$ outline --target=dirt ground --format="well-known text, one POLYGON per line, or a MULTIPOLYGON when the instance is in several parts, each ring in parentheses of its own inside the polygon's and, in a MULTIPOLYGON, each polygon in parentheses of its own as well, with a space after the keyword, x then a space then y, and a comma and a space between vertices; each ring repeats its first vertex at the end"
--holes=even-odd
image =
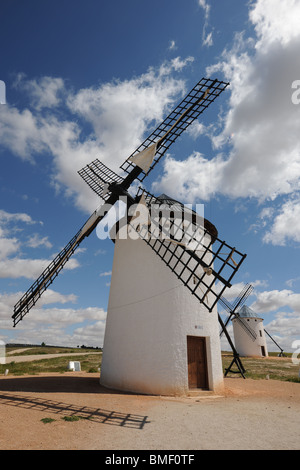
POLYGON ((1 376, 0 381, 0 450, 180 450, 236 450, 290 450, 299 449, 300 405, 300 384, 270 380, 256 380, 237 378, 226 378, 224 395, 217 395, 200 393, 190 397, 169 397, 147 396, 112 391, 99 386, 99 374, 88 374, 81 372, 71 372, 64 374, 43 374, 32 376, 1 376), (79 416, 84 419, 73 421, 64 421, 65 416, 79 416), (45 424, 41 420, 45 418, 53 418, 53 422, 45 424))

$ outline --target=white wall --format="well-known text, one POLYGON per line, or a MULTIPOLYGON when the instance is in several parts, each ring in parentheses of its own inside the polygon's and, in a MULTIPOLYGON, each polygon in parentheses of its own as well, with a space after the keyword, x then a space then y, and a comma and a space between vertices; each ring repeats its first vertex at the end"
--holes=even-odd
POLYGON ((233 319, 233 323, 234 339, 236 349, 238 353, 242 356, 262 356, 261 346, 265 347, 265 355, 268 356, 268 352, 262 319, 258 318, 242 318, 250 328, 254 330, 257 335, 257 337, 255 341, 252 340, 250 335, 247 333, 236 319, 233 319))
POLYGON ((105 386, 116 389, 151 394, 185 394, 188 390, 187 353, 187 335, 207 337, 207 351, 209 386, 210 390, 220 390, 223 386, 223 379, 217 310, 210 312, 187 289, 143 240, 116 240, 104 344, 100 383, 105 386))

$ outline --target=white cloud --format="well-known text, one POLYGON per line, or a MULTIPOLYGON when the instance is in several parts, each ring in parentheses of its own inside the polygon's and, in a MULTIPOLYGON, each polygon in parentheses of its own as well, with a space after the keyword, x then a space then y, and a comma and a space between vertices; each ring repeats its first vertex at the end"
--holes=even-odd
MULTIPOLYGON (((71 302, 75 303, 78 297, 73 294, 62 294, 51 289, 47 289, 39 300, 38 303, 39 307, 46 305, 55 303, 59 303, 63 304, 71 302)), ((0 294, 0 313, 1 319, 9 318, 12 314, 14 305, 16 304, 23 294, 23 292, 18 292, 10 294, 0 294)))
POLYGON ((22 342, 33 343, 39 344, 43 341, 47 344, 70 346, 85 345, 102 347, 103 345, 106 317, 106 313, 103 309, 96 307, 78 308, 70 308, 35 308, 31 310, 30 315, 23 320, 22 329, 17 335, 14 341, 18 341, 18 335, 22 337, 22 342))
MULTIPOLYGON (((44 269, 49 265, 52 260, 48 259, 38 259, 20 258, 14 257, 16 258, 5 259, 0 262, 0 278, 12 278, 16 279, 22 277, 33 280, 37 279, 44 269)), ((66 264, 64 269, 71 270, 79 267, 79 263, 76 258, 72 257, 66 264)))
POLYGON ((33 161, 32 153, 39 153, 46 150, 45 142, 41 141, 38 123, 36 118, 29 109, 21 110, 7 104, 6 106, 0 106, 0 138, 1 146, 9 148, 16 155, 25 160, 33 161))
MULTIPOLYGON (((24 247, 36 248, 42 246, 50 249, 52 245, 47 236, 43 237, 36 233, 30 236, 25 240, 20 235, 23 231, 22 224, 31 225, 40 223, 33 220, 28 214, 22 213, 10 213, 0 209, 0 278, 25 278, 35 280, 50 263, 51 259, 36 259, 26 257, 22 252, 24 247), (19 236, 12 236, 13 233, 19 236)), ((75 269, 80 265, 74 257, 66 265, 65 269, 75 269)))
POLYGON ((101 277, 106 276, 110 276, 112 273, 112 271, 107 271, 109 272, 103 272, 98 275, 101 277))
POLYGON ((169 44, 169 50, 175 50, 177 49, 176 42, 173 40, 171 40, 169 44))
MULTIPOLYGON (((249 18, 255 30, 255 37, 247 37, 245 32, 237 33, 232 48, 224 51, 219 62, 207 68, 207 75, 224 74, 224 78, 230 82, 229 109, 220 117, 223 119, 222 132, 217 134, 217 128, 204 130, 202 126, 194 128, 195 136, 202 134, 210 137, 215 153, 212 157, 195 152, 182 163, 171 159, 165 160, 164 171, 158 184, 163 193, 170 190, 175 180, 181 194, 186 194, 185 199, 192 200, 196 197, 206 200, 218 193, 233 198, 256 198, 261 204, 285 196, 289 198, 275 218, 273 227, 265 237, 265 241, 282 244, 290 238, 299 242, 298 205, 298 192, 300 188, 300 144, 299 137, 300 119, 299 106, 292 104, 292 83, 299 77, 300 63, 300 29, 295 25, 299 16, 300 2, 292 0, 285 2, 278 0, 258 0, 253 2, 249 11, 249 18), (294 226, 288 229, 288 221, 294 226)), ((200 4, 209 15, 208 4, 202 0, 200 4)), ((263 215, 266 222, 267 210, 263 215)))
POLYGON ((208 46, 208 47, 213 45, 212 32, 207 33, 207 30, 209 22, 210 10, 211 8, 207 0, 198 0, 199 4, 199 6, 203 9, 204 13, 204 23, 202 35, 202 43, 204 46, 208 46))
POLYGON ((206 0, 198 0, 200 6, 204 9, 205 15, 205 17, 208 17, 209 15, 210 10, 210 6, 206 0))
POLYGON ((46 305, 54 303, 59 303, 64 304, 70 302, 75 303, 77 299, 77 296, 73 294, 68 294, 68 295, 60 293, 48 288, 44 293, 40 300, 39 301, 39 306, 46 305))
POLYGON ((242 35, 237 36, 234 49, 224 52, 222 61, 209 70, 221 70, 229 81, 231 90, 230 109, 226 118, 223 139, 229 141, 232 149, 223 173, 222 184, 222 192, 232 196, 252 196, 264 199, 269 198, 273 199, 282 194, 289 194, 299 188, 300 168, 300 146, 298 136, 300 121, 299 109, 291 101, 291 84, 298 75, 300 63, 298 51, 300 46, 300 28, 294 28, 295 18, 299 17, 299 2, 290 1, 282 8, 283 1, 258 0, 250 12, 250 17, 257 34, 255 41, 247 41, 242 35))
POLYGON ((290 279, 285 282, 288 287, 291 288, 293 287, 293 284, 299 281, 300 281, 300 276, 298 276, 298 277, 290 279))
POLYGON ((16 222, 20 221, 29 224, 33 224, 38 223, 32 220, 31 216, 25 213, 9 213, 5 211, 0 209, 0 223, 16 222))
POLYGON ((222 177, 222 169, 226 163, 220 157, 213 160, 208 160, 200 152, 195 152, 184 161, 178 161, 170 157, 165 159, 163 176, 155 182, 152 186, 154 192, 164 192, 169 195, 175 197, 174 191, 176 191, 176 198, 184 203, 193 203, 197 198, 207 202, 216 192, 222 177))
POLYGON ((292 40, 299 36, 299 27, 300 5, 299 0, 257 0, 250 12, 250 18, 255 27, 259 40, 256 47, 262 49, 262 50, 267 49, 277 42, 286 45, 292 40))
POLYGON ((270 243, 274 245, 285 245, 290 240, 297 242, 300 242, 300 199, 292 199, 283 204, 279 212, 274 219, 273 224, 270 231, 265 234, 263 239, 266 243, 270 243))
POLYGON ((190 63, 194 62, 194 58, 190 56, 185 59, 181 59, 181 57, 177 57, 173 59, 172 58, 171 64, 175 71, 180 71, 190 63))
MULTIPOLYGON (((41 342, 52 345, 76 346, 83 344, 93 346, 102 346, 104 336, 106 317, 106 312, 100 307, 74 308, 45 307, 45 305, 56 303, 64 304, 69 303, 75 303, 78 297, 73 294, 62 294, 52 290, 48 289, 39 300, 37 305, 30 311, 30 315, 26 316, 22 323, 22 329, 14 330, 15 334, 13 341, 18 342, 32 344, 41 344, 41 342)), ((2 333, 0 339, 9 341, 7 333, 5 338, 5 330, 9 331, 13 328, 12 323, 13 306, 20 298, 22 294, 20 291, 12 294, 0 294, 0 317, 2 333)))
POLYGON ((40 246, 45 246, 46 248, 50 248, 52 247, 52 243, 49 241, 47 236, 42 238, 39 236, 40 235, 36 233, 29 237, 29 238, 26 244, 27 244, 27 246, 34 248, 36 248, 40 246))
POLYGON ((203 38, 203 45, 208 46, 208 47, 213 45, 212 32, 211 32, 207 34, 206 37, 203 38))
POLYGON ((283 307, 289 307, 300 315, 300 294, 296 294, 290 290, 285 289, 280 291, 279 290, 265 291, 261 292, 257 294, 257 299, 251 307, 252 308, 259 313, 266 313, 273 312, 283 307))
POLYGON ((194 58, 182 59, 178 57, 168 62, 164 63, 158 68, 151 68, 143 75, 122 81, 118 80, 83 89, 75 92, 68 88, 62 79, 47 77, 29 80, 21 76, 18 83, 18 91, 26 92, 31 100, 31 109, 21 109, 9 105, 0 107, 0 145, 7 148, 20 158, 33 162, 45 154, 51 157, 53 162, 50 178, 57 191, 64 191, 65 195, 74 197, 78 207, 90 212, 94 210, 99 200, 77 174, 78 170, 97 157, 114 170, 119 172, 119 167, 143 140, 146 132, 150 132, 155 124, 159 123, 170 109, 174 99, 182 95, 184 88, 184 81, 172 77, 173 73, 189 65, 194 58), (82 134, 82 127, 91 128, 89 133, 82 134), (74 120, 70 121, 70 110, 74 116, 74 120), (42 112, 47 106, 47 113, 42 112))
POLYGON ((15 82, 14 86, 17 88, 21 88, 29 94, 31 99, 31 106, 39 110, 46 108, 50 108, 55 107, 59 105, 61 101, 61 97, 64 91, 64 82, 61 78, 57 78, 46 76, 42 77, 38 80, 34 79, 30 80, 26 80, 25 74, 19 74, 15 82))
POLYGON ((6 238, 2 236, 1 235, 1 228, 0 230, 0 261, 7 258, 9 256, 19 251, 20 245, 20 244, 17 238, 6 238))

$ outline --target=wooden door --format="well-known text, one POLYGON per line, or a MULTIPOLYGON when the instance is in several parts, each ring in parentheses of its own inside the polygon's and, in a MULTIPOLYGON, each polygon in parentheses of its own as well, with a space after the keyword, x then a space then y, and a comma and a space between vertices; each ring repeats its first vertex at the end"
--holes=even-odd
POLYGON ((187 336, 187 347, 188 369, 188 380, 189 388, 195 388, 208 389, 207 359, 206 352, 206 341, 204 337, 187 336))

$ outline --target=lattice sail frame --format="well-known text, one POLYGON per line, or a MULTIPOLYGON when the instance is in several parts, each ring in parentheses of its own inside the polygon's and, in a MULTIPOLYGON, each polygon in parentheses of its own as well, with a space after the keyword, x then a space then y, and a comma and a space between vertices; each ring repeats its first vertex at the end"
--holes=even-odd
MULTIPOLYGON (((153 162, 147 171, 143 170, 137 175, 136 179, 142 182, 174 142, 215 100, 227 87, 230 84, 216 79, 202 78, 186 96, 181 102, 167 117, 123 163, 120 167, 124 172, 128 174, 135 169, 137 165, 130 160, 153 145, 155 145, 156 150, 153 162)), ((103 199, 107 201, 111 193, 108 190, 108 186, 112 183, 120 184, 124 179, 111 170, 97 159, 78 171, 79 174, 95 193, 103 199)))
POLYGON ((231 287, 231 281, 244 260, 246 256, 217 237, 217 232, 212 229, 212 225, 194 212, 189 210, 186 215, 182 204, 163 201, 144 190, 139 189, 140 201, 144 200, 150 215, 148 219, 141 223, 139 217, 129 220, 129 225, 150 247, 159 257, 208 310, 212 311, 227 287, 231 287), (160 217, 159 212, 163 214, 166 209, 173 214, 173 217, 160 217), (218 286, 215 281, 219 281, 218 286))
POLYGON ((204 111, 226 88, 230 84, 216 79, 202 78, 181 102, 168 116, 161 124, 128 158, 120 167, 123 170, 128 174, 136 166, 129 160, 134 156, 154 144, 157 143, 156 155, 150 168, 147 172, 143 171, 137 179, 142 182, 144 179, 155 166, 171 145, 204 111))
MULTIPOLYGON (((240 293, 232 304, 222 295, 219 300, 228 312, 230 314, 226 321, 224 325, 226 327, 233 315, 238 322, 241 326, 253 341, 255 341, 257 337, 257 333, 247 324, 246 320, 239 315, 239 310, 245 302, 248 297, 253 291, 253 286, 249 284, 246 284, 240 293)), ((223 331, 221 331, 220 336, 222 335, 223 331)))
POLYGON ((110 193, 107 189, 109 184, 114 183, 121 183, 124 179, 118 175, 110 169, 103 163, 96 159, 82 169, 78 171, 78 173, 94 192, 104 200, 108 200, 110 193))
POLYGON ((81 232, 81 229, 70 241, 45 269, 35 282, 31 286, 14 306, 14 313, 13 318, 14 326, 16 326, 36 303, 43 293, 52 283, 79 245, 80 241, 79 237, 81 232))
MULTIPOLYGON (((115 173, 97 159, 78 172, 92 190, 111 205, 115 204, 120 194, 124 194, 135 180, 143 180, 155 166, 170 146, 181 134, 225 89, 230 84, 221 81, 202 78, 193 89, 159 126, 121 166, 127 176, 123 178, 115 173), (131 157, 152 146, 154 145, 156 151, 151 166, 145 171, 130 161, 131 157)), ((48 266, 15 306, 13 317, 15 326, 35 304, 42 294, 53 281, 80 244, 96 227, 105 214, 100 213, 97 209, 78 232, 48 266)), ((202 259, 202 267, 205 267, 202 259)))

